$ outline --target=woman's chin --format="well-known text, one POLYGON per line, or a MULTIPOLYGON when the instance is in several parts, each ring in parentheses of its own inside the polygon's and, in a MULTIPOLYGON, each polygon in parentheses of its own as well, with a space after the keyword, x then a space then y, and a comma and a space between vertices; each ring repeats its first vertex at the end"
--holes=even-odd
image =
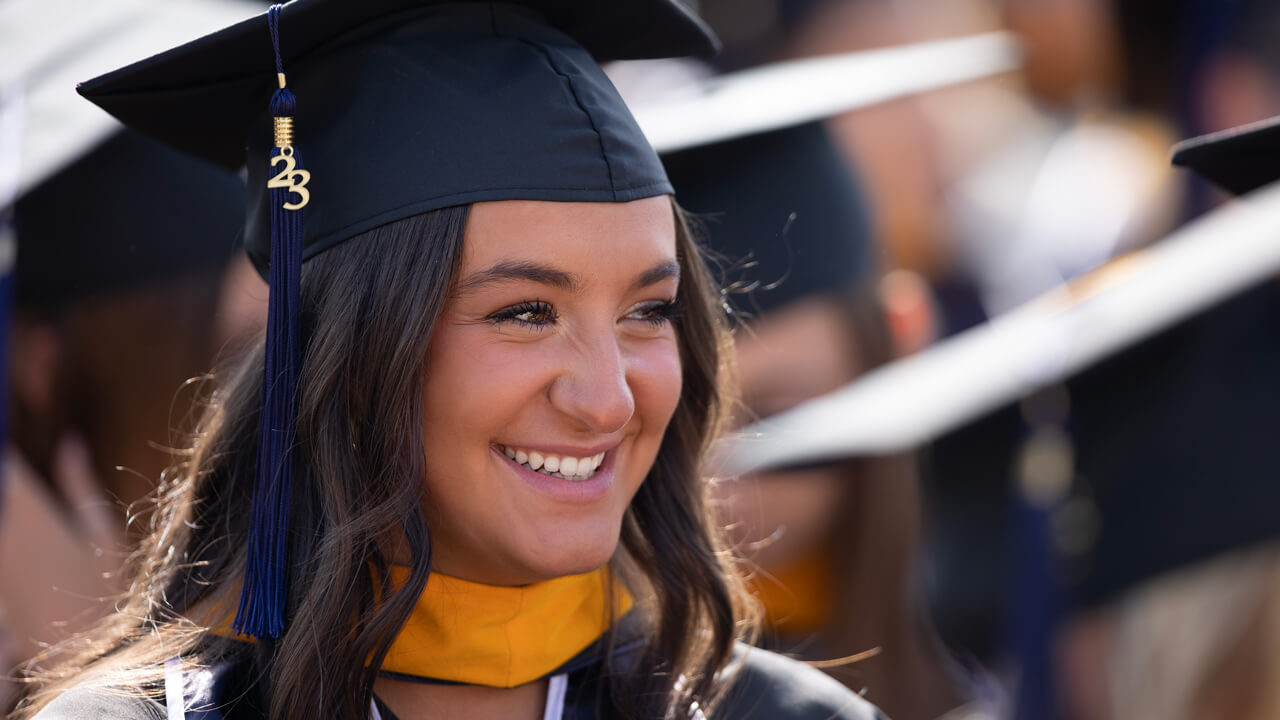
POLYGON ((574 548, 570 551, 557 553, 549 551, 539 556, 536 560, 531 559, 526 565, 529 579, 525 584, 549 580, 556 578, 592 572, 606 565, 612 557, 617 545, 616 539, 612 543, 595 546, 574 548))
POLYGON ((452 557, 445 553, 439 553, 433 562, 433 571, 446 575, 484 584, 504 586, 521 586, 551 580, 556 578, 593 572, 609 563, 618 545, 618 538, 615 533, 610 539, 597 541, 582 539, 575 542, 573 538, 561 538, 551 543, 525 545, 501 556, 490 555, 484 558, 468 557, 452 557))

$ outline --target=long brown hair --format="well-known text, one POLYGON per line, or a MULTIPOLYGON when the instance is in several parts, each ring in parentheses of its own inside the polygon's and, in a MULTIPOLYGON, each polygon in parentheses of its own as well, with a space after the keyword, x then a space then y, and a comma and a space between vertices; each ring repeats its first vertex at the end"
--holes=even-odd
MULTIPOLYGON (((302 288, 304 356, 298 401, 298 459, 292 505, 287 632, 279 639, 242 644, 222 632, 233 610, 243 569, 257 437, 262 365, 261 344, 213 390, 188 456, 170 481, 162 485, 151 531, 131 563, 133 584, 115 614, 82 638, 71 660, 39 676, 41 684, 15 715, 25 719, 75 684, 160 695, 165 659, 180 655, 188 666, 206 666, 232 655, 248 655, 271 717, 300 717, 324 707, 326 716, 363 719, 368 711, 378 667, 427 582, 431 561, 431 536, 419 501, 423 474, 422 399, 427 345, 460 262, 466 205, 399 220, 350 239, 306 263, 302 288), (408 551, 409 577, 401 586, 390 582, 388 537, 408 551)), ((722 377, 729 341, 718 293, 677 208, 677 250, 683 273, 678 297, 685 309, 677 322, 684 390, 654 465, 627 512, 615 564, 625 567, 652 625, 638 663, 612 669, 614 713, 629 717, 656 718, 694 703, 709 711, 719 694, 714 674, 726 664, 742 623, 738 622, 742 591, 706 508, 701 459, 720 422, 722 377)))

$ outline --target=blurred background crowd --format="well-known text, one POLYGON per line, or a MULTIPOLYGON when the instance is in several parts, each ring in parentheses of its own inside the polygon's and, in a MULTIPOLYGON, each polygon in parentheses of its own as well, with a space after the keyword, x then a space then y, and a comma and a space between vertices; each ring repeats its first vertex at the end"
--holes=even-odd
MULTIPOLYGON (((1280 487, 1271 450, 1280 427, 1280 300, 1273 281, 1249 288, 1084 370, 900 452, 841 456, 837 461, 716 479, 716 500, 764 610, 762 644, 814 662, 900 720, 1018 717, 1072 719, 1280 718, 1280 487)), ((1263 0, 696 0, 695 8, 721 36, 725 50, 707 64, 644 64, 609 69, 627 100, 765 65, 1002 32, 1018 44, 1016 69, 921 92, 915 91, 664 153, 679 202, 694 214, 724 277, 726 306, 735 317, 739 395, 733 433, 1056 292, 1075 292, 1229 198, 1168 162, 1174 141, 1280 115, 1280 4, 1263 0)), ((0 199, 17 251, 9 293, 4 477, 0 499, 0 665, 14 681, 0 685, 0 712, 14 701, 29 663, 56 663, 57 645, 108 609, 132 541, 146 528, 148 500, 180 455, 198 403, 213 387, 202 380, 264 324, 267 289, 236 247, 243 183, 127 133, 97 132, 93 139, 62 143, 78 149, 0 199)), ((58 62, 29 41, 19 44, 26 0, 0 0, 0 94, 10 108, 58 62)), ((132 9, 146 3, 98 0, 103 44, 132 9)), ((882 76, 848 76, 847 83, 893 82, 896 65, 885 64, 882 76)))

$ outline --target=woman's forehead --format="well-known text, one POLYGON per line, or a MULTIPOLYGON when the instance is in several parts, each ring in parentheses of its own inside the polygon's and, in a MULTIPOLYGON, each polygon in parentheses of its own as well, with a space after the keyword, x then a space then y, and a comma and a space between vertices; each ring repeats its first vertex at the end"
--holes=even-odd
POLYGON ((506 201, 476 203, 469 213, 464 237, 462 277, 500 266, 520 265, 553 268, 590 279, 590 274, 613 268, 641 271, 660 264, 674 262, 676 257, 675 220, 673 206, 666 195, 623 203, 591 202, 506 201))

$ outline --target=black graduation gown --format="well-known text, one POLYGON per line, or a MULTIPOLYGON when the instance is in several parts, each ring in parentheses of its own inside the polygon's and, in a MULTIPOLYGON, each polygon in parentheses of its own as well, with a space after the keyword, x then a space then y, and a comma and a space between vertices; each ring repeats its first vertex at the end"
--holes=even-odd
MULTIPOLYGON (((713 717, 729 720, 886 720, 875 707, 817 669, 780 655, 739 644, 722 678, 733 683, 713 717)), ((259 720, 266 717, 261 703, 253 691, 252 672, 247 662, 227 661, 185 677, 186 720, 259 720)), ((74 689, 52 702, 36 716, 36 720, 167 720, 164 704, 150 699, 121 697, 92 689, 74 689)), ((591 720, 610 717, 609 709, 600 707, 601 698, 608 698, 607 679, 602 676, 603 656, 591 647, 559 669, 569 677, 563 720, 591 720)), ((379 708, 383 720, 397 719, 380 701, 379 708)))

